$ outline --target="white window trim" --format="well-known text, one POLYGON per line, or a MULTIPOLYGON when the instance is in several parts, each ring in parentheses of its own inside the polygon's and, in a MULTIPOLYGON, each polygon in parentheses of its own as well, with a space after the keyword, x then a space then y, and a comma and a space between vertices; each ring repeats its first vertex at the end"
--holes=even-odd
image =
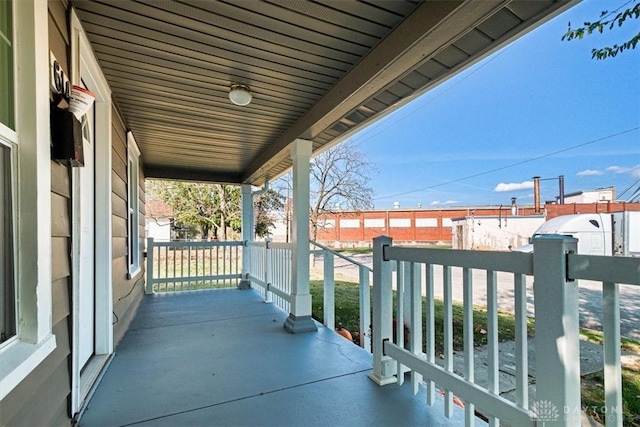
POLYGON ((52 299, 51 246, 50 158, 48 6, 46 2, 33 2, 13 1, 15 45, 14 53, 15 67, 21 71, 15 74, 15 97, 16 101, 15 116, 16 133, 6 136, 14 136, 17 141, 17 192, 15 196, 17 264, 16 273, 19 320, 16 339, 7 342, 0 349, 0 400, 4 398, 42 362, 56 347, 55 337, 52 333, 52 299))
POLYGON ((128 221, 128 231, 129 235, 127 241, 128 249, 132 255, 133 262, 128 262, 128 278, 133 279, 141 273, 141 269, 139 234, 140 227, 139 222, 140 218, 139 185, 140 157, 140 152, 132 132, 128 130, 127 135, 127 204, 128 220, 133 210, 134 221, 128 221), (130 167, 131 160, 136 166, 133 171, 130 167), (133 245, 129 244, 133 241, 133 245))

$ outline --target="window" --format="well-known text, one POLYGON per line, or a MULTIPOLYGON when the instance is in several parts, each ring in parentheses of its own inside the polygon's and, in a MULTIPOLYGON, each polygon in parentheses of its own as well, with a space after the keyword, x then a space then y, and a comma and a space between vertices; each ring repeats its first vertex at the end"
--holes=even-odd
POLYGON ((128 177, 128 252, 129 278, 133 277, 141 270, 140 265, 140 249, 139 226, 139 157, 140 153, 132 133, 128 132, 127 136, 128 150, 128 165, 127 169, 128 177))
POLYGON ((10 129, 14 129, 14 72, 13 49, 13 26, 12 1, 1 1, 0 4, 0 123, 10 129))
POLYGON ((15 167, 13 156, 16 141, 14 125, 13 32, 13 24, 12 3, 4 1, 0 3, 0 65, 0 128, 0 207, 0 261, 0 343, 4 342, 16 335, 16 308, 14 266, 15 258, 13 234, 14 219, 13 202, 14 187, 12 178, 15 167))
POLYGON ((360 226, 360 220, 358 219, 340 219, 340 228, 359 228, 360 226))
POLYGON ((416 218, 416 227, 437 227, 437 218, 416 218))
POLYGON ((52 332, 51 238, 51 207, 49 105, 49 72, 48 17, 47 2, 0 1, 0 318, 2 337, 0 345, 0 401, 8 394, 56 348, 56 339, 52 332))
POLYGON ((0 329, 0 343, 4 342, 16 335, 16 306, 15 291, 14 266, 15 256, 13 240, 13 222, 12 181, 12 158, 9 146, 0 143, 0 201, 2 208, 0 208, 0 329))
POLYGON ((385 218, 379 219, 364 218, 364 227, 367 228, 385 228, 385 218))
POLYGON ((409 218, 391 218, 390 221, 390 227, 393 228, 407 228, 411 227, 411 219, 409 218))

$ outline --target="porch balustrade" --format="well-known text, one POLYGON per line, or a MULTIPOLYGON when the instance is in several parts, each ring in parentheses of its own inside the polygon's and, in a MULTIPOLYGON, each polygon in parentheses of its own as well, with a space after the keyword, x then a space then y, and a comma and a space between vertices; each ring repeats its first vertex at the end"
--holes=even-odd
POLYGON ((250 261, 250 267, 249 278, 252 283, 258 286, 256 289, 264 298, 266 302, 273 302, 286 312, 289 312, 291 297, 292 261, 293 244, 289 243, 284 243, 274 242, 268 240, 261 242, 252 241, 246 242, 250 261))
POLYGON ((194 290, 236 287, 241 279, 242 253, 242 242, 236 241, 184 241, 158 242, 151 238, 147 238, 146 293, 150 294, 156 292, 177 292, 194 290))
MULTIPOLYGON (((408 373, 415 393, 423 382, 426 386, 427 404, 434 404, 437 387, 445 394, 445 415, 452 415, 455 396, 464 402, 466 425, 474 425, 476 410, 488 417, 490 426, 504 422, 511 425, 580 425, 579 312, 578 279, 603 282, 604 375, 606 418, 607 425, 622 425, 619 310, 618 284, 640 285, 640 258, 576 255, 576 239, 563 236, 550 236, 536 240, 534 253, 445 250, 395 246, 389 237, 374 238, 373 269, 315 242, 311 242, 313 254, 322 254, 324 263, 324 324, 331 329, 335 329, 335 257, 341 258, 358 267, 359 273, 361 347, 373 350, 373 369, 370 377, 378 384, 402 383, 408 373), (498 313, 498 274, 512 274, 515 323, 515 368, 516 388, 513 400, 501 396, 499 388, 498 313), (474 291, 477 285, 486 293, 486 351, 488 364, 486 378, 476 381, 473 309, 474 291), (462 269, 463 309, 463 373, 454 372, 452 269, 462 269), (535 380, 529 381, 529 354, 526 276, 532 276, 535 284, 533 299, 535 310, 535 380), (442 272, 443 316, 444 326, 442 354, 436 354, 434 270, 442 272), (486 280, 474 284, 474 271, 485 271, 486 280), (529 397, 529 389, 535 386, 535 401, 529 397), (369 285, 369 277, 373 272, 373 289, 369 285), (393 303, 394 288, 398 296, 393 303), (373 291, 373 307, 369 304, 373 291), (425 295, 426 307, 421 306, 425 295)), ((243 244, 249 267, 247 277, 266 302, 272 302, 289 313, 291 298, 293 244, 270 242, 155 242, 149 238, 147 266, 147 293, 237 286, 241 278, 243 244)))
POLYGON ((601 281, 603 288, 604 372, 606 418, 607 425, 622 426, 619 313, 618 283, 640 285, 640 259, 635 258, 576 255, 576 239, 563 236, 536 239, 534 254, 506 252, 444 250, 394 246, 390 237, 374 238, 373 313, 373 348, 374 366, 370 376, 377 384, 404 383, 405 373, 409 373, 415 393, 421 381, 426 380, 427 404, 434 403, 436 386, 445 393, 445 415, 451 416, 455 395, 464 402, 466 425, 474 425, 475 411, 489 415, 489 425, 499 425, 500 421, 513 425, 580 425, 580 368, 578 279, 601 281), (497 271, 513 274, 516 327, 515 333, 516 389, 514 402, 499 395, 499 380, 497 271), (473 270, 484 270, 486 274, 488 376, 483 386, 479 385, 474 373, 473 270), (461 374, 454 372, 452 282, 452 268, 462 268, 464 368, 461 374), (529 398, 526 276, 532 274, 534 281, 535 325, 535 401, 529 398), (434 288, 434 266, 442 266, 444 321, 443 354, 435 355, 434 288), (394 308, 392 269, 398 269, 395 284, 399 296, 394 308), (421 297, 424 293, 427 298, 424 318, 421 297), (443 359, 440 364, 435 362, 438 356, 443 359))
POLYGON ((323 258, 323 322, 326 327, 330 329, 335 329, 335 258, 339 258, 358 268, 359 274, 359 279, 358 283, 359 291, 359 318, 360 346, 367 350, 371 350, 371 329, 370 276, 373 271, 370 267, 314 241, 311 241, 311 245, 317 249, 311 252, 321 254, 323 258))

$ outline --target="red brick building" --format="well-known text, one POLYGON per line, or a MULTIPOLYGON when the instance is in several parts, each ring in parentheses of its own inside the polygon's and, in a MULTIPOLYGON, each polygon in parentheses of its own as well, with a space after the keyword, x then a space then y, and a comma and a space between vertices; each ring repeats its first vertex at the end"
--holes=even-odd
MULTIPOLYGON (((449 207, 436 209, 426 208, 378 210, 355 212, 342 212, 324 215, 320 220, 317 236, 318 241, 337 247, 352 246, 368 246, 374 237, 381 235, 387 235, 400 242, 439 244, 451 244, 452 232, 451 223, 452 219, 473 216, 490 216, 533 215, 535 210, 533 206, 521 206, 514 209, 509 205, 501 207, 497 206, 449 207)), ((547 219, 562 215, 578 213, 600 213, 615 212, 627 210, 640 211, 640 203, 607 203, 569 204, 561 205, 548 203, 544 207, 543 212, 547 219)))

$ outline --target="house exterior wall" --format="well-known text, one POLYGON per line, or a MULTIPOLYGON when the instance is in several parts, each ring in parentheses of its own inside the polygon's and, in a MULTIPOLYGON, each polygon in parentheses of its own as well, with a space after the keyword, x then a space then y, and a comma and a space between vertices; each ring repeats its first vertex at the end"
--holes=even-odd
MULTIPOLYGON (((71 244, 71 189, 70 168, 51 161, 51 201, 52 317, 53 332, 56 337, 56 349, 33 371, 0 402, 0 425, 30 425, 69 426, 68 401, 70 390, 70 341, 71 319, 70 315, 71 261, 69 256, 71 244)), ((66 1, 50 1, 48 19, 49 47, 67 74, 69 70, 68 65, 67 47, 69 43, 66 20, 66 1)))
POLYGON ((146 218, 145 222, 146 232, 147 237, 153 238, 155 242, 156 241, 171 241, 171 222, 170 218, 162 217, 164 218, 146 218))
MULTIPOLYGON (((114 345, 118 344, 124 335, 144 295, 144 262, 140 262, 143 270, 133 278, 129 278, 128 271, 128 208, 127 203, 128 193, 126 124, 114 106, 112 114, 112 245, 113 306, 114 315, 114 345)), ((140 260, 143 260, 142 251, 144 247, 145 227, 145 207, 144 176, 140 167, 139 188, 139 220, 140 260)))
MULTIPOLYGON (((51 189, 50 193, 51 207, 52 321, 52 331, 56 339, 56 348, 31 372, 0 401, 0 425, 23 426, 70 426, 71 375, 72 357, 71 351, 72 311, 72 261, 71 257, 72 203, 72 192, 71 167, 51 161, 51 189)), ((139 223, 140 256, 142 271, 132 278, 128 278, 127 175, 126 171, 127 159, 126 125, 113 106, 112 117, 112 233, 113 251, 112 264, 113 282, 114 346, 122 339, 142 299, 144 286, 144 266, 142 251, 145 233, 144 214, 145 209, 144 176, 141 167, 139 181, 139 223)), ((49 47, 67 76, 71 75, 69 54, 70 40, 68 20, 69 4, 67 0, 48 0, 48 31, 49 47)))

